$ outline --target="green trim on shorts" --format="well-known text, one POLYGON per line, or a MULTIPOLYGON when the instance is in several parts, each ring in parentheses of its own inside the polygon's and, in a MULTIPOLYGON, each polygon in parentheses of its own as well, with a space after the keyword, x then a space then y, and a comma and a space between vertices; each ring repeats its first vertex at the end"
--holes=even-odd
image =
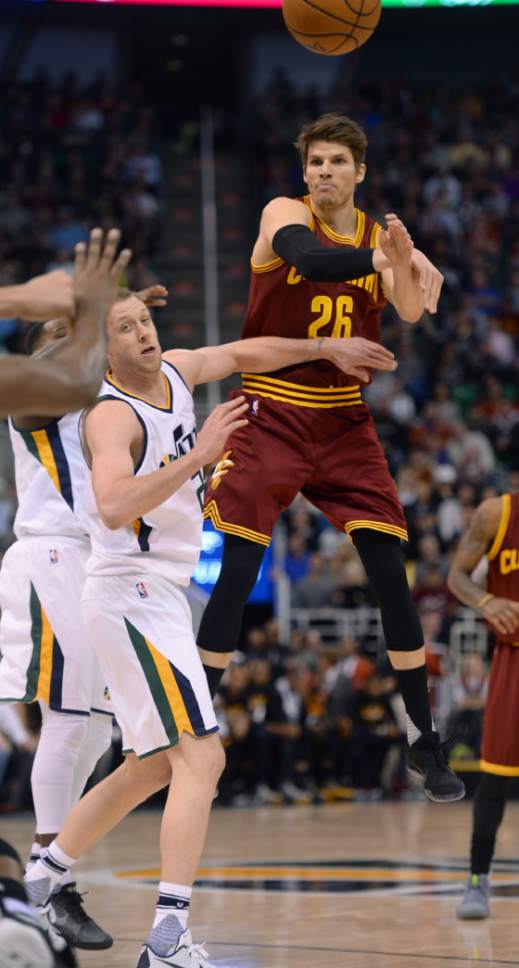
POLYGON ((31 581, 30 588, 31 640, 32 638, 33 648, 26 674, 27 689, 24 697, 19 701, 28 703, 33 701, 36 695, 40 671, 41 644, 43 631, 42 620, 41 604, 34 586, 31 581))
MULTIPOLYGON (((124 748, 122 751, 122 755, 134 754, 140 760, 142 760, 158 753, 173 748, 179 744, 180 738, 176 742, 172 742, 141 754, 137 754, 133 748, 124 748)), ((220 727, 217 725, 207 730, 202 734, 195 734, 194 739, 203 738, 219 731, 220 727)))
POLYGON ((125 624, 131 641, 149 687, 156 707, 166 734, 170 742, 164 746, 151 752, 177 745, 180 739, 178 731, 163 684, 160 678, 158 671, 144 637, 125 617, 125 624))

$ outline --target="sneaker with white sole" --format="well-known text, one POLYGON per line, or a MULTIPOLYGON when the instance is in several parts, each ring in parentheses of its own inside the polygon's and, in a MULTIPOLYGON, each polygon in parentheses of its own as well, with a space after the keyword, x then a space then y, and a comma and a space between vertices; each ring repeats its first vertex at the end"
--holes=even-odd
POLYGON ((191 934, 188 929, 179 938, 175 948, 162 955, 156 954, 146 942, 141 951, 137 968, 163 968, 167 966, 171 968, 216 968, 207 960, 209 956, 203 945, 193 944, 191 934))
POLYGON ((484 874, 470 874, 467 881, 463 898, 456 911, 458 919, 465 919, 472 920, 487 919, 490 915, 490 907, 489 903, 490 895, 490 885, 489 876, 484 874))
POLYGON ((101 950, 110 948, 113 944, 113 938, 98 925, 86 912, 83 905, 83 896, 77 891, 76 882, 71 882, 56 892, 52 894, 46 906, 46 912, 49 923, 72 947, 85 950, 101 950))

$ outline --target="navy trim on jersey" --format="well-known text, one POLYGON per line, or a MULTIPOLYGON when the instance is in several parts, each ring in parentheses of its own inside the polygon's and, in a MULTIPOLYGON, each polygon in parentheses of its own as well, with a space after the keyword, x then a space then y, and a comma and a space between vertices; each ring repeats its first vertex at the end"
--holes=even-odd
POLYGON ((143 452, 139 461, 134 468, 134 475, 138 472, 142 465, 145 458, 148 444, 148 434, 146 426, 143 419, 133 405, 128 400, 122 399, 120 397, 110 394, 106 394, 99 397, 96 402, 97 403, 103 402, 108 400, 112 400, 125 403, 127 405, 132 409, 140 423, 144 434, 144 441, 143 452))
POLYGON ((166 365, 173 369, 177 375, 184 385, 191 397, 194 391, 187 385, 185 380, 180 372, 175 365, 162 357, 162 362, 166 365))

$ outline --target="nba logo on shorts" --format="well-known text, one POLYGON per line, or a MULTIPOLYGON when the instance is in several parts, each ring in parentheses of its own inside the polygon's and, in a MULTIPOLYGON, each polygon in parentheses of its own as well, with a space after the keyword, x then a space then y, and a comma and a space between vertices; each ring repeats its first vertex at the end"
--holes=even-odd
POLYGON ((252 411, 254 415, 257 415, 259 411, 259 401, 255 398, 252 403, 252 411))
POLYGON ((50 549, 49 552, 49 559, 51 564, 54 564, 58 562, 59 558, 58 551, 55 549, 50 549))
POLYGON ((136 583, 136 587, 138 594, 141 599, 144 599, 148 597, 148 592, 144 582, 141 581, 136 583))

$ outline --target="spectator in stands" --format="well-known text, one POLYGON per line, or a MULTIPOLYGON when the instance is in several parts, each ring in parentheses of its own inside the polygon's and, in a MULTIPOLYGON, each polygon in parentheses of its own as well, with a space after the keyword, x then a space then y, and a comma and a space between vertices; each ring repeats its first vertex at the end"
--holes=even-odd
POLYGON ((487 684, 488 672, 484 661, 479 653, 468 653, 463 659, 459 676, 455 684, 453 698, 453 709, 449 724, 449 731, 456 736, 458 741, 452 754, 458 757, 478 759, 480 754, 483 720, 483 714, 487 693, 487 684))

